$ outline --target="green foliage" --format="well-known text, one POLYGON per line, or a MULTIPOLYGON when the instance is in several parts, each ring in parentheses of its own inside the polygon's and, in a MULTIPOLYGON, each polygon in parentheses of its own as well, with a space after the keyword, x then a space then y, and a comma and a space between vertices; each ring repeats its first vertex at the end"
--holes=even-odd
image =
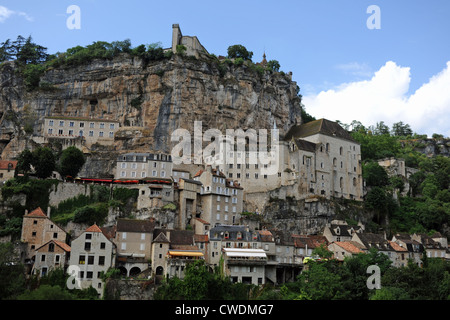
POLYGON ((0 300, 9 299, 14 299, 15 297, 23 292, 25 284, 25 271, 24 267, 18 260, 14 251, 14 247, 12 243, 8 242, 9 243, 0 243, 0 300))
POLYGON ((78 174, 84 164, 86 160, 84 155, 81 150, 80 150, 74 146, 70 146, 62 151, 61 155, 59 159, 59 172, 63 177, 70 176, 75 178, 78 174))
POLYGON ((186 54, 186 50, 187 50, 186 46, 182 45, 177 45, 176 48, 176 53, 183 56, 184 55, 186 54))
POLYGON ((267 64, 266 68, 271 71, 279 72, 280 68, 280 63, 276 60, 269 60, 267 63, 267 64))
POLYGON ((240 283, 231 283, 229 279, 221 276, 219 271, 211 272, 205 264, 204 260, 195 260, 186 267, 184 279, 182 280, 176 277, 168 278, 166 282, 159 287, 154 296, 154 300, 178 300, 182 299, 189 300, 247 300, 254 286, 240 283))
POLYGON ((78 208, 74 212, 74 217, 73 221, 76 223, 83 223, 91 225, 95 223, 99 225, 103 224, 108 214, 108 203, 97 203, 78 208))
POLYGON ((389 180, 388 176, 384 168, 379 165, 378 162, 372 161, 370 161, 366 163, 363 163, 362 170, 363 168, 363 177, 366 182, 366 186, 381 187, 385 186, 388 184, 389 180))
POLYGON ((241 58, 244 60, 249 60, 250 62, 253 55, 253 52, 249 51, 242 45, 238 44, 239 45, 233 45, 228 47, 227 51, 228 55, 228 58, 232 59, 241 58))
POLYGON ((54 170, 56 166, 56 158, 54 152, 50 148, 46 147, 39 147, 32 152, 32 164, 35 169, 36 176, 42 179, 44 179, 50 176, 54 170))
POLYGON ((44 73, 46 71, 46 67, 44 65, 40 64, 29 64, 24 67, 23 71, 24 83, 28 91, 31 91, 39 87, 40 78, 44 73))

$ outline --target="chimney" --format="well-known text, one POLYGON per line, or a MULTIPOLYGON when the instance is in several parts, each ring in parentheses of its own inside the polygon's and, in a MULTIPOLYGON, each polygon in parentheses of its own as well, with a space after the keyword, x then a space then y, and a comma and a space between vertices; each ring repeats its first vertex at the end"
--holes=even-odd
POLYGON ((50 219, 51 208, 52 207, 48 206, 47 211, 47 217, 50 219))

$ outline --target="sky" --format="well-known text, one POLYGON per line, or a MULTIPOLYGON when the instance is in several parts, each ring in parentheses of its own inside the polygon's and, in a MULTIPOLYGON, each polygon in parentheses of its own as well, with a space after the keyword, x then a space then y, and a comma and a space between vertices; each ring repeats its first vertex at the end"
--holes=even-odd
POLYGON ((164 48, 171 47, 172 24, 178 23, 184 35, 196 36, 210 53, 226 56, 229 45, 241 44, 254 53, 253 62, 260 62, 265 52, 268 60, 278 60, 281 66, 280 70, 293 73, 293 79, 299 85, 306 111, 318 119, 324 118, 349 124, 355 119, 367 127, 382 121, 390 127, 398 121, 409 124, 414 132, 431 136, 434 132, 450 137, 450 0, 306 0, 186 1, 165 1, 43 0, 0 0, 0 41, 31 35, 35 42, 47 48, 48 53, 64 52, 69 48, 79 45, 85 46, 95 41, 112 41, 130 39, 133 46, 159 42, 164 48), (68 10, 72 4, 79 7, 79 28, 69 28, 67 22, 74 22, 74 11, 68 10))

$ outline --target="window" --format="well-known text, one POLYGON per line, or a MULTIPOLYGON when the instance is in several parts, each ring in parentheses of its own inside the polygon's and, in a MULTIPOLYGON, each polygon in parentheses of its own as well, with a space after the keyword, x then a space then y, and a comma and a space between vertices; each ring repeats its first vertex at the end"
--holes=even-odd
POLYGON ((89 136, 92 137, 94 136, 94 131, 89 131, 89 136))
POLYGON ((53 134, 53 129, 51 128, 48 129, 48 134, 53 134))
POLYGON ((145 250, 145 244, 141 243, 140 246, 140 250, 143 251, 145 250))
POLYGON ((128 166, 127 165, 124 161, 122 164, 121 162, 121 168, 124 169, 128 166))
POLYGON ((80 255, 79 258, 78 264, 80 264, 84 265, 85 263, 85 255, 80 255))
POLYGON ((220 209, 220 204, 218 204, 217 207, 217 211, 221 210, 220 209))
POLYGON ((41 257, 41 262, 45 262, 46 257, 47 256, 43 255, 41 257))
POLYGON ((106 245, 106 243, 105 242, 101 242, 100 245, 100 249, 105 249, 106 245))
POLYGON ((80 130, 79 132, 79 136, 83 137, 84 135, 84 134, 83 130, 80 130))
POLYGON ((111 130, 113 130, 115 126, 115 124, 111 123, 109 126, 111 130))
POLYGON ((104 136, 104 132, 102 131, 99 132, 99 137, 103 137, 104 136))
POLYGON ((68 134, 71 136, 73 135, 73 130, 69 130, 68 134))
POLYGON ((105 125, 104 123, 100 123, 100 129, 104 129, 105 125))
POLYGON ((53 238, 56 239, 58 238, 58 233, 54 232, 56 233, 53 233, 53 238))
POLYGON ((88 265, 93 265, 94 263, 94 256, 88 256, 88 265))
POLYGON ((64 126, 64 121, 59 121, 59 125, 60 127, 64 126))
POLYGON ((112 138, 114 137, 114 132, 109 132, 109 137, 112 138))
POLYGON ((93 272, 91 271, 87 271, 86 275, 86 279, 92 279, 93 277, 93 272))
POLYGON ((128 233, 124 232, 122 234, 122 239, 126 239, 127 238, 127 234, 128 233))
POLYGON ((59 135, 62 135, 63 133, 63 129, 59 129, 58 132, 59 135))
POLYGON ((91 243, 89 242, 85 242, 85 246, 84 247, 85 251, 90 251, 91 249, 91 243))
POLYGON ((85 239, 90 240, 88 239, 92 239, 92 234, 90 233, 86 233, 85 235, 85 239))
POLYGON ((99 256, 99 259, 98 264, 103 266, 104 264, 105 266, 105 256, 99 256))
POLYGON ((79 123, 80 128, 84 128, 84 122, 80 122, 80 125, 79 123))
POLYGON ((95 124, 96 123, 92 122, 89 124, 89 128, 95 128, 95 124))
POLYGON ((54 125, 54 121, 53 120, 49 120, 49 124, 48 122, 49 126, 53 126, 54 125))
POLYGON ((74 127, 74 122, 72 121, 70 121, 69 124, 70 127, 74 127))

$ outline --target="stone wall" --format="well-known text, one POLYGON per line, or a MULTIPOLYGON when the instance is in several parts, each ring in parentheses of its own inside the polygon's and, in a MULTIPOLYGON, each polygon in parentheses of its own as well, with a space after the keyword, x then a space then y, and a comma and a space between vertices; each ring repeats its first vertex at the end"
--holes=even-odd
POLYGON ((155 293, 157 289, 157 287, 152 280, 123 280, 111 279, 107 281, 104 295, 105 299, 124 300, 152 300, 155 293))

